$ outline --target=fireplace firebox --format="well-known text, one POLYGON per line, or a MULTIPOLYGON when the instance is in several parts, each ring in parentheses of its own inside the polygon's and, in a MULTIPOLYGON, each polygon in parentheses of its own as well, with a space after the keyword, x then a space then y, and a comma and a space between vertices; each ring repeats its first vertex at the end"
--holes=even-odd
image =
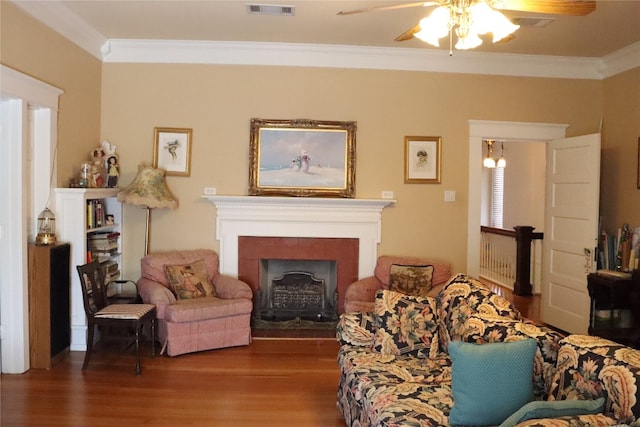
POLYGON ((317 321, 337 320, 337 262, 333 260, 279 259, 261 259, 260 263, 258 287, 254 301, 254 318, 269 321, 288 320, 298 318, 317 321))
POLYGON ((282 276, 273 280, 269 288, 265 306, 259 313, 261 320, 284 320, 299 319, 320 321, 335 320, 337 316, 335 306, 336 294, 333 292, 333 301, 327 301, 327 290, 325 281, 317 278, 310 272, 297 272, 293 271, 286 273, 282 276))

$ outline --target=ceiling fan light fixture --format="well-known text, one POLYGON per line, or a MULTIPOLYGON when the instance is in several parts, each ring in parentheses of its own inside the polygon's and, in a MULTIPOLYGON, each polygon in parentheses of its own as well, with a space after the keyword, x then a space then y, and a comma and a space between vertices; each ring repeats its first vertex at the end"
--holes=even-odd
POLYGON ((493 35, 493 43, 497 42, 503 39, 511 34, 521 27, 512 23, 508 18, 498 11, 493 9, 489 8, 490 10, 486 18, 486 22, 488 27, 486 33, 491 32, 493 35))
POLYGON ((516 31, 520 27, 511 22, 500 12, 492 7, 484 0, 469 1, 451 0, 446 5, 437 7, 429 16, 420 20, 420 31, 416 32, 413 36, 434 46, 439 47, 439 39, 445 37, 454 29, 458 40, 454 48, 461 50, 472 49, 482 44, 482 40, 478 35, 493 33, 493 43, 501 40, 516 31))
POLYGON ((458 40, 455 46, 456 49, 461 50, 465 50, 472 49, 482 44, 482 39, 479 38, 478 34, 473 28, 469 28, 467 34, 463 37, 459 36, 456 29, 456 33, 458 36, 458 40))
POLYGON ((437 47, 439 46, 439 39, 446 36, 449 32, 451 27, 451 16, 449 8, 442 6, 440 6, 433 11, 430 15, 422 19, 419 24, 420 26, 420 31, 414 34, 414 36, 425 42, 437 47))

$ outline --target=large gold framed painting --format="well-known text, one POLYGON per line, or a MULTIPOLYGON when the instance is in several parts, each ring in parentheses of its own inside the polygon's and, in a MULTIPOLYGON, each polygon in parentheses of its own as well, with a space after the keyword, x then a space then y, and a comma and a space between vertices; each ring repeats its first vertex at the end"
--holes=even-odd
POLYGON ((355 146, 356 122, 320 121, 303 119, 293 120, 272 120, 251 118, 250 144, 249 195, 261 195, 311 197, 336 197, 351 198, 355 197, 355 146))

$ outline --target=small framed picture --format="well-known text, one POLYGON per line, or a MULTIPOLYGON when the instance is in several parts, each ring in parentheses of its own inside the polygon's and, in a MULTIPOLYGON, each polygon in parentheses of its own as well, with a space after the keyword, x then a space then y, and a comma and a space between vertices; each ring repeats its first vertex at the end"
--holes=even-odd
POLYGON ((190 176, 191 149, 192 141, 192 129, 180 128, 165 128, 155 127, 153 167, 165 169, 167 176, 190 176))
POLYGON ((441 137, 405 136, 405 168, 404 183, 441 183, 441 137))

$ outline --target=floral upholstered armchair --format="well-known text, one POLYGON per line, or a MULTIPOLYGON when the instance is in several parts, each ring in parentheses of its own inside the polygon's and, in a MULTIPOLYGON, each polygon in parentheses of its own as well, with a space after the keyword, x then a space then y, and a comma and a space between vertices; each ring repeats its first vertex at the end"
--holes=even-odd
POLYGON ((218 254, 211 250, 200 249, 152 253, 141 259, 141 277, 137 283, 138 291, 144 303, 156 305, 158 322, 158 336, 169 356, 205 350, 236 346, 247 345, 251 342, 251 330, 250 326, 253 292, 249 285, 237 279, 220 274, 218 254))
POLYGON ((345 312, 373 312, 375 298, 377 290, 389 289, 395 286, 402 288, 404 284, 391 283, 395 271, 398 277, 412 276, 405 283, 419 283, 426 291, 425 296, 436 296, 451 276, 451 268, 449 262, 427 258, 383 255, 378 258, 374 271, 374 276, 361 279, 349 285, 346 290, 344 308, 345 312), (423 270, 418 272, 416 268, 423 270))

